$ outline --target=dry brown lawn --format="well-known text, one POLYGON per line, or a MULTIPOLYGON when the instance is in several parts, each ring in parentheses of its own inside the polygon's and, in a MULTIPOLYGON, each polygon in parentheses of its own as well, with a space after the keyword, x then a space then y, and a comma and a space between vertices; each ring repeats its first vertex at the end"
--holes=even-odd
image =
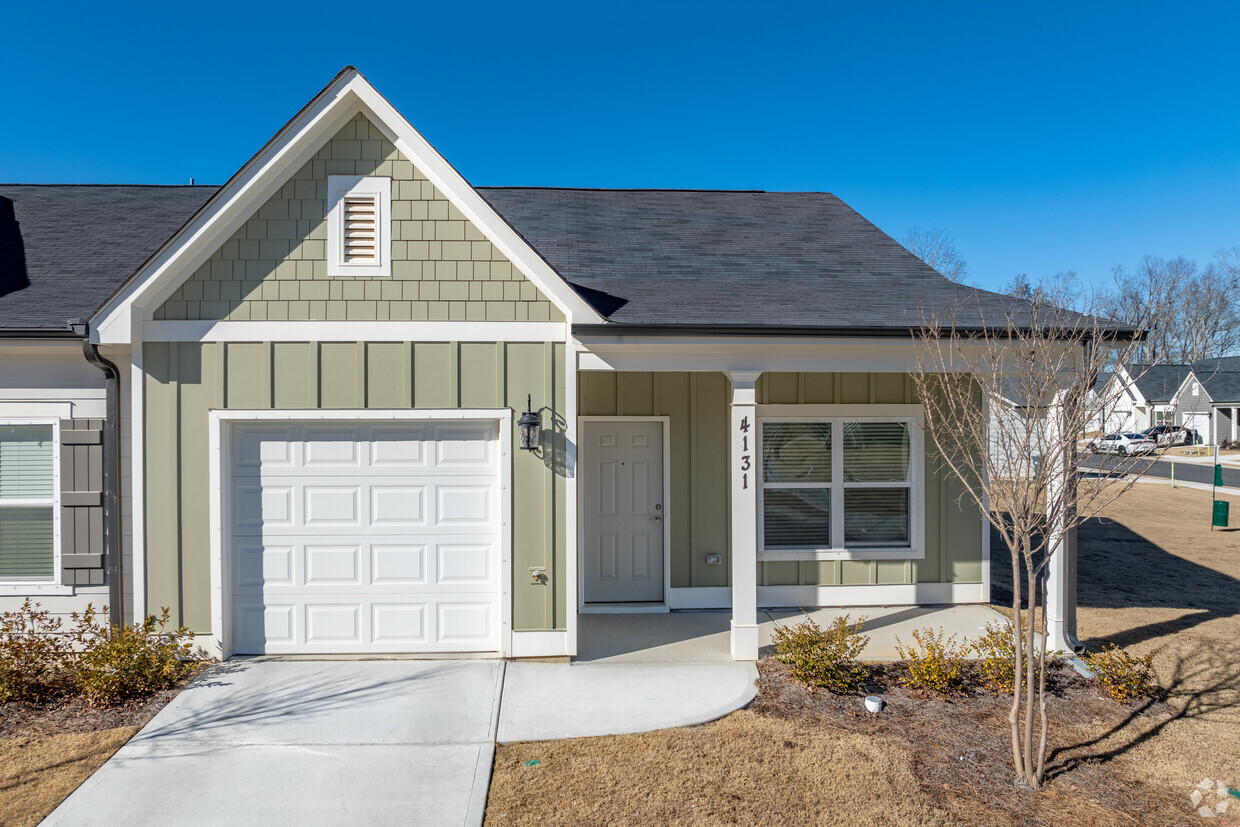
MULTIPOLYGON (((0 705, 0 825, 37 825, 181 691, 178 687, 158 692, 151 696, 104 708, 91 708, 80 697, 67 696, 32 705, 13 703, 0 705)), ((193 678, 192 673, 184 679, 182 686, 193 678)))
POLYGON ((89 732, 74 732, 48 736, 23 736, 0 741, 0 825, 36 825, 96 770, 137 731, 138 727, 119 727, 89 732))
MULTIPOLYGON (((637 735, 501 746, 497 751, 486 824, 756 824, 927 825, 942 824, 1149 825, 1202 823, 1187 798, 1196 783, 1207 776, 1240 787, 1240 530, 1209 531, 1209 492, 1140 484, 1079 532, 1079 625, 1082 639, 1092 652, 1111 642, 1139 654, 1158 649, 1155 662, 1164 696, 1122 708, 1063 668, 1052 703, 1051 781, 1041 793, 1017 789, 1011 780, 1004 718, 1007 701, 977 693, 944 701, 918 697, 887 682, 888 711, 874 719, 859 712, 859 699, 807 693, 776 664, 763 662, 758 701, 748 709, 711 724, 637 735)), ((995 601, 1001 605, 1006 574, 1001 546, 994 546, 995 601)), ((1236 823, 1240 800, 1226 816, 1211 823, 1236 823)))

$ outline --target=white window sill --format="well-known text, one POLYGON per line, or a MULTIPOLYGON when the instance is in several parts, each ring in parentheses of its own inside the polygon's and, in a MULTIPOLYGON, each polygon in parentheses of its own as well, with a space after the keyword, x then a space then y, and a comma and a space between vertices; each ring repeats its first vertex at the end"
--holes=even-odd
POLYGON ((924 549, 905 548, 871 548, 816 550, 758 551, 756 559, 760 562, 801 561, 870 560, 919 560, 925 557, 924 549))
POLYGON ((0 596, 73 595, 76 587, 48 581, 26 582, 10 582, 0 582, 0 596))

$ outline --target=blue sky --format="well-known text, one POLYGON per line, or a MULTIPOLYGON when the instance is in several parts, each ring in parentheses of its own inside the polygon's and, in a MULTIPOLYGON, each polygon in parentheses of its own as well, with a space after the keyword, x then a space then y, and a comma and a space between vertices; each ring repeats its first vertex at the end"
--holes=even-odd
POLYGON ((1106 282, 1114 264, 1136 264, 1144 253, 1209 260, 1218 248, 1240 245, 1240 65, 1234 54, 1240 5, 1143 3, 806 3, 611 3, 251 4, 18 4, 6 10, 5 60, 10 80, 0 112, 0 180, 18 182, 222 183, 345 64, 355 64, 472 183, 494 185, 729 188, 832 191, 895 237, 913 225, 953 232, 974 282, 997 288, 1019 271, 1038 276, 1072 268, 1089 281, 1106 282))

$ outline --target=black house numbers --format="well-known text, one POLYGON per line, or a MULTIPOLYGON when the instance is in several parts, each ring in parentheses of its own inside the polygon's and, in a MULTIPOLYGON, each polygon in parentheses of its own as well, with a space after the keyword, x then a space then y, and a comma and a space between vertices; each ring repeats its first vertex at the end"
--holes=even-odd
POLYGON ((752 467, 748 443, 748 433, 751 429, 751 425, 747 416, 741 418, 739 429, 741 433, 742 447, 740 470, 742 473, 742 489, 748 489, 748 472, 752 467))

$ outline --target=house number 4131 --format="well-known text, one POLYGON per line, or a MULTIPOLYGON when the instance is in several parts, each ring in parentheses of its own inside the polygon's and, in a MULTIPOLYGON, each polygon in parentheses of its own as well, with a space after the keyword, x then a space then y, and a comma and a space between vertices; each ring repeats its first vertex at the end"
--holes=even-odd
POLYGON ((742 489, 748 489, 748 473, 752 468, 750 451, 748 442, 751 425, 747 416, 741 419, 739 426, 741 445, 740 468, 742 479, 742 489))

